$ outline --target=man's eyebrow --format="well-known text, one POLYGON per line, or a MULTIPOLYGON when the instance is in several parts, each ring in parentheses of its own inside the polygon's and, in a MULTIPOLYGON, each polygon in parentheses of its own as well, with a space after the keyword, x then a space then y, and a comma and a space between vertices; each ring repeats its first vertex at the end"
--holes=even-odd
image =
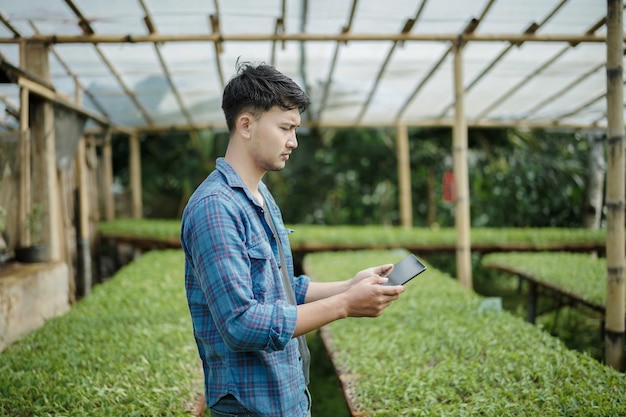
POLYGON ((290 121, 284 121, 280 124, 283 125, 284 125, 292 127, 296 127, 296 128, 300 126, 300 124, 290 121))

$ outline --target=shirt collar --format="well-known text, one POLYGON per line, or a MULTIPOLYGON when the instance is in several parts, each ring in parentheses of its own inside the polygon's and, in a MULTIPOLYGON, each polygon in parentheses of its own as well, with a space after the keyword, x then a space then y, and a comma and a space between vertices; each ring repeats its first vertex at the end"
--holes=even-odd
MULTIPOLYGON (((239 188, 243 189, 249 199, 256 205, 260 206, 259 204, 253 196, 247 186, 231 165, 222 157, 219 157, 216 162, 216 168, 224 177, 227 184, 232 188, 239 188)), ((262 180, 259 184, 259 190, 263 196, 264 200, 268 201, 267 200, 267 189, 262 180)))

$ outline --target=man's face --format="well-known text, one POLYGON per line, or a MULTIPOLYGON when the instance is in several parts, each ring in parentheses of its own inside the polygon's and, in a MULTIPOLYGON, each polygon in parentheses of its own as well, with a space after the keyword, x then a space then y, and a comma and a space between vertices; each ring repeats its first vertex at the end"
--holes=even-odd
POLYGON ((258 119, 252 118, 250 126, 250 148, 251 154, 258 167, 265 171, 275 171, 283 169, 291 153, 298 145, 296 134, 296 129, 300 126, 301 118, 298 108, 285 111, 275 105, 258 119))

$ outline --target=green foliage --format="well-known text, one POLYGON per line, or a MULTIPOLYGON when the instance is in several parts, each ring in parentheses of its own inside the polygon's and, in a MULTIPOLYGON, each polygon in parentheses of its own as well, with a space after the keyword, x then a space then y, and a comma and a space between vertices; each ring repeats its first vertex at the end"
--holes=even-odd
MULTIPOLYGON (((524 132, 514 130, 472 129, 469 134, 470 189, 472 224, 476 226, 505 227, 576 227, 580 225, 586 170, 587 141, 572 133, 538 131, 524 132)), ((264 178, 282 209, 285 221, 295 223, 340 225, 399 224, 397 160, 394 129, 360 129, 312 129, 298 135, 299 147, 292 155, 285 169, 279 172, 269 172, 264 178)), ((195 134, 172 132, 166 134, 142 136, 142 176, 145 217, 179 217, 181 207, 195 188, 215 166, 215 159, 224 155, 228 141, 227 134, 207 131, 195 134)), ((444 226, 454 225, 452 205, 442 201, 442 177, 444 172, 452 168, 451 129, 409 129, 409 142, 414 224, 422 227, 434 223, 444 226)), ((113 140, 114 172, 117 183, 125 186, 129 183, 128 160, 128 140, 113 140)))
POLYGON ((50 416, 54 415, 81 416, 188 416, 185 406, 202 387, 202 375, 181 280, 183 273, 183 256, 181 251, 149 252, 133 263, 119 271, 110 281, 95 287, 93 293, 76 304, 66 315, 48 321, 45 325, 9 347, 0 354, 0 416, 50 416))
POLYGON ((355 130, 328 130, 320 137, 299 136, 299 146, 282 172, 266 175, 266 181, 281 206, 285 219, 297 219, 303 223, 342 224, 362 224, 377 223, 390 224, 397 221, 396 194, 396 171, 395 154, 391 139, 385 136, 385 130, 357 129, 355 130))
POLYGON ((539 281, 561 289, 581 299, 597 305, 605 305, 606 299, 606 288, 607 268, 606 259, 594 257, 590 255, 562 252, 539 252, 535 253, 521 252, 511 252, 507 253, 494 253, 485 255, 482 259, 483 266, 496 265, 511 269, 519 273, 530 276, 539 281))
MULTIPOLYGON (((464 289, 448 276, 432 268, 407 285, 407 291, 381 317, 374 319, 346 319, 330 324, 335 363, 343 373, 355 376, 350 388, 350 395, 359 411, 368 412, 375 416, 546 416, 613 416, 626 414, 626 382, 623 375, 582 354, 568 350, 561 342, 535 327, 505 312, 480 312, 481 297, 464 289)), ((359 269, 373 265, 397 261, 404 253, 384 251, 354 251, 310 254, 305 259, 305 271, 317 279, 337 279, 351 276, 359 269)))
MULTIPOLYGON (((456 230, 452 228, 417 228, 405 229, 401 227, 372 225, 362 226, 351 225, 333 226, 302 224, 287 225, 296 231, 289 236, 293 249, 312 249, 331 245, 340 249, 361 248, 418 247, 422 246, 426 248, 439 247, 443 250, 454 249, 456 242, 456 230)), ((531 249, 551 249, 565 246, 594 245, 601 247, 606 243, 605 230, 596 230, 569 228, 472 228, 470 235, 473 246, 488 246, 501 249, 524 247, 531 249)), ((118 235, 136 237, 152 238, 158 240, 178 241, 180 237, 180 221, 169 219, 119 219, 98 224, 102 235, 114 236, 118 235)))
MULTIPOLYGON (((141 136, 141 154, 142 196, 145 216, 159 218, 165 217, 172 218, 180 217, 180 208, 197 186, 215 167, 215 156, 223 154, 227 143, 227 135, 205 131, 192 133, 184 132, 169 132, 165 134, 150 134, 141 136)), ((128 165, 129 145, 126 137, 116 137, 113 141, 114 174, 117 183, 127 187, 130 180, 128 165)))
POLYGON ((540 131, 531 133, 509 130, 505 141, 496 141, 493 146, 479 153, 475 166, 471 171, 472 224, 478 226, 547 227, 580 227, 586 174, 586 154, 588 150, 588 142, 578 135, 540 131))
POLYGON ((306 337, 311 356, 310 382, 308 388, 312 397, 312 417, 350 417, 349 410, 342 394, 341 387, 332 363, 329 358, 321 339, 319 331, 307 333, 306 337))
POLYGON ((102 222, 99 223, 99 230, 102 235, 107 236, 114 236, 119 235, 124 236, 152 238, 158 240, 180 240, 180 229, 181 225, 180 220, 164 219, 127 219, 117 219, 112 221, 102 222))

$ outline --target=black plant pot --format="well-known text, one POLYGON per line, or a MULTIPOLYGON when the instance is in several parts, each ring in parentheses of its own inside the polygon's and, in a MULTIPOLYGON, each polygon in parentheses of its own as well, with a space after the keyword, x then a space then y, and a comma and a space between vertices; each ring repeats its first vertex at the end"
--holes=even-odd
POLYGON ((45 262, 49 260, 50 256, 49 244, 37 244, 32 246, 16 248, 15 251, 15 259, 19 262, 26 263, 30 263, 45 262))

